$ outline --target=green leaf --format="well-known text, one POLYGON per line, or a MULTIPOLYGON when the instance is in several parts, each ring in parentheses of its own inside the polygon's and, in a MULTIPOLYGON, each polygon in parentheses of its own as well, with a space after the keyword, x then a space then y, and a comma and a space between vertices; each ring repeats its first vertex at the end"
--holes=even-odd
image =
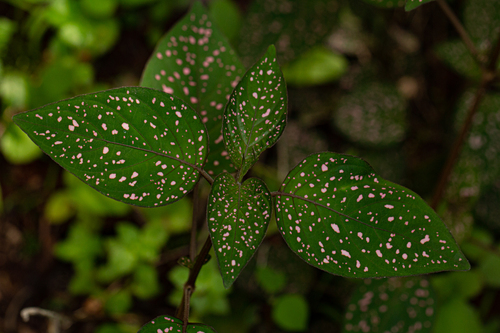
POLYGON ((158 294, 160 287, 158 279, 158 273, 155 267, 151 265, 140 264, 134 271, 133 280, 131 286, 131 290, 136 297, 143 299, 147 299, 152 297, 158 294))
MULTIPOLYGON (((179 332, 183 332, 183 322, 179 319, 171 316, 163 315, 156 318, 146 324, 140 329, 138 333, 147 333, 168 332, 175 333, 179 332)), ((217 333, 212 327, 206 325, 200 324, 195 324, 189 323, 186 332, 189 333, 217 333)))
POLYGON ((407 0, 406 3, 405 7, 405 11, 409 11, 413 10, 422 5, 429 2, 433 1, 435 0, 407 0))
POLYGON ((287 281, 287 277, 285 273, 281 271, 276 270, 269 266, 262 267, 258 267, 255 273, 256 274, 256 278, 259 284, 267 293, 272 294, 278 293, 284 289, 287 281))
POLYGON ((18 126, 11 124, 7 128, 0 140, 0 148, 6 160, 13 164, 27 164, 37 159, 41 154, 40 149, 31 141, 27 135, 20 130, 18 126))
POLYGON ((271 196, 264 182, 255 178, 251 178, 242 183, 237 183, 231 174, 223 173, 215 179, 208 201, 208 219, 209 229, 225 288, 229 288, 252 257, 264 238, 271 216, 271 196))
POLYGON ((193 5, 190 12, 179 22, 159 42, 142 75, 141 86, 157 89, 176 96, 186 101, 192 108, 198 112, 207 128, 210 141, 210 154, 205 168, 211 174, 216 175, 225 170, 230 172, 234 171, 224 148, 221 135, 221 120, 228 97, 244 72, 244 68, 234 51, 208 15, 206 10, 198 0, 193 5))
POLYGON ((385 180, 378 176, 368 164, 359 158, 328 152, 309 156, 289 173, 276 196, 276 217, 279 228, 286 242, 295 253, 309 264, 333 274, 349 277, 376 277, 421 274, 446 270, 469 270, 470 265, 456 244, 451 234, 435 212, 415 193, 401 186, 385 180))
POLYGON ((345 73, 348 68, 348 62, 344 56, 334 52, 322 46, 312 48, 312 49, 303 54, 300 58, 289 64, 283 67, 283 73, 289 85, 302 86, 307 86, 318 85, 332 82, 340 78, 345 73))
POLYGON ((393 279, 368 280, 355 291, 347 308, 343 332, 430 332, 435 312, 435 296, 427 280, 418 278, 401 279, 391 278, 393 279))
POLYGON ((480 51, 487 51, 495 46, 496 40, 498 37, 498 28, 500 25, 500 2, 488 0, 470 0, 465 2, 465 7, 463 10, 463 18, 465 29, 468 32, 480 51))
MULTIPOLYGON (((500 157, 500 117, 498 116, 500 107, 500 94, 486 94, 481 101, 479 106, 474 116, 470 132, 462 150, 462 155, 466 156, 469 163, 473 163, 475 171, 477 170, 479 179, 481 185, 492 185, 500 176, 500 165, 498 161, 500 157)), ((461 98, 458 104, 456 116, 455 127, 458 131, 465 120, 468 112, 474 100, 475 91, 467 91, 461 98)))
POLYGON ((481 76, 481 69, 461 40, 451 40, 438 45, 435 51, 438 56, 450 67, 458 73, 462 75, 475 80, 479 80, 481 76))
POLYGON ((105 301, 104 308, 108 314, 114 315, 123 314, 127 312, 131 307, 133 302, 131 292, 127 289, 123 289, 113 292, 105 301))
POLYGON ((277 298, 275 304, 273 304, 272 316, 275 323, 281 328, 288 331, 304 331, 307 329, 307 325, 309 314, 309 306, 304 296, 297 294, 286 294, 277 298))
POLYGON ((14 120, 40 148, 59 164, 89 185, 105 195, 125 203, 148 207, 163 205, 179 200, 195 186, 206 158, 208 142, 205 128, 194 111, 181 100, 161 92, 145 88, 129 87, 78 96, 14 116, 14 120))
POLYGON ((286 84, 276 59, 276 51, 274 46, 270 46, 266 54, 255 64, 251 67, 233 91, 224 113, 223 126, 223 134, 224 142, 231 158, 239 172, 239 182, 250 168, 258 159, 260 154, 266 149, 270 147, 278 140, 286 125, 287 107, 287 97, 286 84))
POLYGON ((433 333, 446 333, 450 332, 459 333, 483 332, 481 320, 480 316, 476 309, 469 304, 463 299, 459 298, 455 298, 440 307, 437 312, 434 326, 433 333))
POLYGON ((334 125, 347 137, 352 141, 369 146, 385 146, 395 144, 403 140, 406 134, 408 126, 406 112, 406 102, 395 87, 390 85, 373 82, 373 83, 361 85, 350 94, 342 98, 333 116, 334 125))

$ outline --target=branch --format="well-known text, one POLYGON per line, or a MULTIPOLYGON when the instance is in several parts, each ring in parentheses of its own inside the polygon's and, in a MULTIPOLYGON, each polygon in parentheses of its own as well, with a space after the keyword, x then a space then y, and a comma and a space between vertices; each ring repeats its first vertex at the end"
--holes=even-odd
POLYGON ((480 67, 483 68, 485 63, 485 60, 479 53, 469 35, 461 23, 448 5, 445 0, 436 0, 436 1, 453 25, 463 41, 466 47, 469 51, 475 60, 475 61, 479 63, 480 67))
POLYGON ((200 271, 202 267, 206 262, 206 258, 212 246, 211 236, 209 235, 198 256, 197 257, 192 269, 191 270, 187 281, 184 286, 184 296, 178 309, 176 315, 177 318, 182 319, 187 324, 187 318, 185 318, 187 313, 186 309, 189 309, 189 300, 192 293, 195 289, 195 283, 200 271))
POLYGON ((64 316, 52 311, 40 308, 34 307, 31 307, 22 309, 20 314, 25 322, 29 321, 31 315, 40 315, 48 318, 49 322, 49 333, 59 333, 61 325, 65 329, 71 327, 72 321, 68 317, 64 316))
POLYGON ((500 56, 500 33, 496 44, 491 53, 486 70, 483 70, 480 86, 475 94, 473 102, 467 114, 466 119, 454 144, 445 166, 442 172, 431 203, 431 208, 436 209, 442 198, 451 173, 462 148, 464 142, 469 132, 472 125, 473 118, 488 87, 497 78, 498 74, 496 71, 496 65, 500 56))

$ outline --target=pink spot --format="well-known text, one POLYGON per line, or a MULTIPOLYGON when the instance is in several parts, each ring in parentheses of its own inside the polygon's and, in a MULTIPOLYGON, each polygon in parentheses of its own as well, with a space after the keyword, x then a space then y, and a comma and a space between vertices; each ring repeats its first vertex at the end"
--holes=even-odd
POLYGON ((165 53, 167 57, 170 57, 172 53, 170 50, 167 50, 165 53))
POLYGON ((198 103, 198 99, 195 97, 191 97, 190 100, 192 104, 194 104, 198 103))
POLYGON ((185 95, 189 95, 189 89, 186 87, 184 87, 183 90, 185 95))
POLYGON ((161 70, 160 73, 163 77, 164 76, 166 75, 166 71, 165 70, 161 70))
POLYGON ((209 75, 205 74, 203 75, 201 75, 200 78, 202 80, 208 80, 209 79, 209 75))
POLYGON ((161 79, 160 75, 156 74, 155 77, 155 79, 159 81, 161 79))
POLYGON ((159 51, 156 55, 158 59, 162 59, 163 57, 161 53, 159 51))
POLYGON ((173 89, 171 87, 167 87, 164 83, 162 86, 162 88, 164 92, 169 94, 173 94, 173 89))
POLYGON ((183 74, 185 75, 189 75, 190 73, 190 68, 186 67, 184 68, 183 69, 183 74))

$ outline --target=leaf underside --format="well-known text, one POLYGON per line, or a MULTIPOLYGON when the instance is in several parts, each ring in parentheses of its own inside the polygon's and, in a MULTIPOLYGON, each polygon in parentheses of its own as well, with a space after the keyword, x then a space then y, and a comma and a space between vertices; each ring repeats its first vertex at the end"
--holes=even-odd
POLYGON ((151 207, 168 204, 180 199, 194 187, 205 161, 208 142, 205 128, 196 113, 180 99, 152 89, 136 87, 127 87, 79 96, 16 115, 14 121, 38 146, 56 162, 84 182, 105 195, 125 203, 146 207, 151 207))
POLYGON ((436 302, 434 293, 428 280, 415 277, 410 278, 369 279, 355 291, 347 308, 343 332, 430 332, 434 318, 436 302))
POLYGON ((215 179, 208 201, 208 223, 214 249, 216 253, 223 282, 225 287, 229 288, 252 257, 264 238, 271 217, 271 196, 264 182, 256 178, 251 178, 240 184, 236 182, 232 175, 225 172, 215 179))
MULTIPOLYGON (((179 332, 183 332, 183 323, 180 319, 170 316, 165 315, 157 317, 146 324, 137 332, 140 333, 149 333, 168 332, 175 333, 179 332)), ((206 325, 200 324, 196 324, 188 323, 186 333, 218 333, 211 327, 206 325)))
POLYGON ((376 175, 368 164, 359 158, 327 152, 311 155, 289 173, 276 197, 276 217, 279 228, 286 242, 295 253, 309 264, 333 274, 349 277, 368 277, 401 276, 413 274, 422 274, 446 270, 468 270, 470 266, 449 231, 434 211, 415 193, 399 185, 387 181, 376 175))
POLYGON ((224 113, 223 128, 223 138, 228 152, 237 169, 239 169, 240 180, 258 159, 260 154, 276 142, 285 128, 287 113, 287 94, 285 82, 276 58, 276 51, 274 46, 270 46, 267 52, 255 65, 251 67, 238 84, 231 95, 229 102, 224 113))
POLYGON ((198 1, 193 4, 191 11, 168 32, 159 42, 142 75, 141 86, 157 89, 176 96, 186 101, 193 109, 197 111, 207 128, 210 141, 210 152, 205 168, 210 174, 216 175, 225 170, 230 172, 234 171, 222 141, 221 124, 223 112, 229 96, 244 72, 244 68, 231 46, 212 21, 203 5, 198 1))

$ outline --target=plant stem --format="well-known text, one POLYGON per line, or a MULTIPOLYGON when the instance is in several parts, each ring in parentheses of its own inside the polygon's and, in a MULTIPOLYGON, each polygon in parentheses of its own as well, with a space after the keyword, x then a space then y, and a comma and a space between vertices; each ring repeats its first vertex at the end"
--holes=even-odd
POLYGON ((469 35, 461 23, 448 5, 445 0, 436 0, 436 1, 453 25, 463 41, 465 45, 475 60, 475 61, 479 63, 480 67, 484 67, 485 59, 481 57, 479 53, 469 35))
POLYGON ((436 209, 442 198, 451 173, 462 148, 464 142, 472 125, 473 118, 478 108, 483 97, 491 82, 495 80, 498 75, 495 70, 500 54, 500 35, 499 35, 495 46, 492 50, 487 67, 483 72, 480 85, 476 93, 472 104, 468 111, 464 124, 463 124, 459 135, 455 141, 452 149, 441 175, 432 200, 431 205, 432 209, 436 209))
POLYGON ((193 190, 193 208, 192 221, 191 232, 189 252, 189 257, 192 263, 195 259, 197 249, 196 245, 196 240, 198 220, 199 210, 198 208, 200 200, 199 185, 200 182, 197 182, 193 190))
POLYGON ((202 267, 206 261, 206 258, 211 248, 212 244, 210 235, 209 235, 198 255, 192 269, 191 270, 187 281, 184 286, 184 296, 176 314, 176 318, 183 319, 187 323, 186 313, 186 309, 189 309, 189 299, 195 288, 195 283, 200 271, 202 267), (187 294, 189 297, 186 297, 187 294))

